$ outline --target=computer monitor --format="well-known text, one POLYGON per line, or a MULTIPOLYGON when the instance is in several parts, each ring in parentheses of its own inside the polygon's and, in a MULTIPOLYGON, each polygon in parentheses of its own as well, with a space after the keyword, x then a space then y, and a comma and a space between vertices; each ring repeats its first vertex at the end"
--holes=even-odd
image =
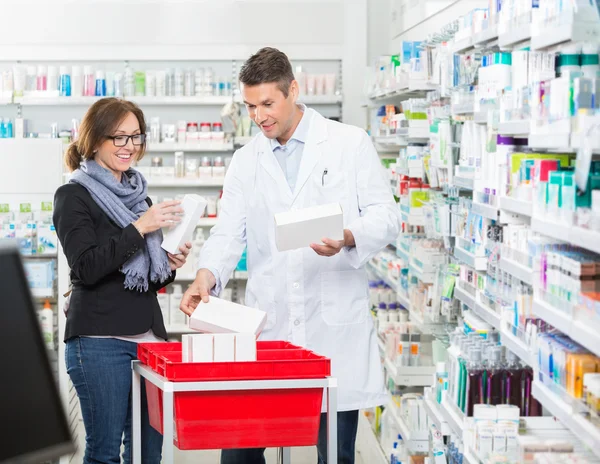
POLYGON ((42 337, 35 307, 18 250, 13 241, 0 241, 0 464, 11 463, 38 463, 56 459, 74 451, 70 431, 42 337))

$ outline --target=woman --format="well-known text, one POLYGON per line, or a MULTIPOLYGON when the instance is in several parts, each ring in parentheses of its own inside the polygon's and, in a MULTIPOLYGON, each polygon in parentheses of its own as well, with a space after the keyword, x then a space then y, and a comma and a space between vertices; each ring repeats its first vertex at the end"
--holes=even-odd
MULTIPOLYGON (((86 447, 84 463, 120 463, 119 452, 124 443, 124 463, 131 462, 131 361, 136 359, 137 342, 162 342, 168 337, 155 292, 174 280, 176 270, 184 264, 191 248, 190 242, 181 248, 181 254, 171 255, 161 249, 162 236, 161 229, 180 221, 178 214, 183 212, 177 200, 153 205, 147 197, 147 183, 140 173, 131 168, 131 163, 144 157, 146 124, 142 112, 134 103, 108 97, 93 104, 82 121, 78 140, 71 144, 66 154, 66 165, 72 173, 70 183, 60 187, 55 194, 54 224, 71 270, 72 291, 65 332, 67 371, 77 391, 86 432, 86 447)), ((161 463, 162 436, 149 426, 144 389, 142 389, 142 454, 144 463, 161 463)))

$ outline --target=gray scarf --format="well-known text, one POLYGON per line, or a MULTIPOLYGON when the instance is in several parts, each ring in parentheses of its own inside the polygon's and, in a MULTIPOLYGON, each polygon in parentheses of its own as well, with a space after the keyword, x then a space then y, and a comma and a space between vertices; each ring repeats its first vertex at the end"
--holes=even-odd
MULTIPOLYGON (((81 162, 80 168, 73 172, 70 182, 80 184, 88 190, 94 200, 113 222, 123 228, 137 220, 149 207, 146 201, 147 195, 147 182, 138 171, 131 169, 123 173, 120 184, 111 172, 91 160, 81 162)), ((145 235, 146 247, 138 252, 122 266, 120 270, 125 276, 124 288, 144 292, 148 291, 148 275, 152 282, 163 282, 170 277, 171 271, 166 252, 161 247, 163 233, 159 230, 145 235)))

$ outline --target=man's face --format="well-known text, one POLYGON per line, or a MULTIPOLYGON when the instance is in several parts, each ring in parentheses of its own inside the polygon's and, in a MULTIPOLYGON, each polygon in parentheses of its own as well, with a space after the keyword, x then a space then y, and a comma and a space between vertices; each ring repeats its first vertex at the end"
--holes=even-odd
POLYGON ((250 117, 257 125, 266 137, 270 139, 280 138, 285 135, 290 136, 293 134, 287 134, 292 127, 296 101, 298 94, 298 85, 295 80, 291 83, 287 99, 279 88, 277 83, 265 83, 253 86, 241 85, 242 96, 250 117))

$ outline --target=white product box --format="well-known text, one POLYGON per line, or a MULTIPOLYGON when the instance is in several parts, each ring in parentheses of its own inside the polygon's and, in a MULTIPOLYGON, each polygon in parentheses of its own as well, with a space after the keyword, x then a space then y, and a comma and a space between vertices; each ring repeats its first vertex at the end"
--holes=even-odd
POLYGON ((256 361, 257 357, 257 351, 256 338, 255 334, 251 333, 245 333, 241 334, 235 334, 235 362, 251 362, 256 361))
POLYGON ((493 452, 496 453, 502 454, 506 452, 506 432, 502 427, 497 427, 493 434, 493 452))
POLYGON ((235 361, 235 334, 225 333, 221 333, 208 336, 213 337, 214 343, 214 354, 213 358, 214 362, 231 362, 235 361))
POLYGON ((58 240, 56 230, 54 225, 43 224, 38 227, 38 254, 45 255, 56 255, 58 251, 58 240))
POLYGON ((330 204, 322 205, 298 210, 281 213, 275 215, 275 232, 277 249, 280 251, 286 251, 301 248, 308 247, 313 243, 321 243, 322 238, 329 238, 333 240, 343 240, 343 212, 340 204, 336 203, 330 204))
POLYGON ((184 334, 183 336, 182 334, 182 362, 186 363, 188 362, 192 362, 193 356, 192 350, 193 342, 191 336, 192 335, 188 335, 184 334))
POLYGON ((193 234, 198 224, 199 220, 202 216, 207 205, 207 201, 202 197, 198 195, 190 194, 192 195, 185 195, 180 206, 184 209, 184 214, 180 223, 166 234, 161 245, 163 249, 172 254, 181 254, 179 248, 187 242, 192 242, 193 234))
POLYGON ((213 176, 212 172, 213 168, 210 166, 200 166, 198 169, 198 174, 199 178, 204 179, 211 179, 213 176))
POLYGON ((214 297, 210 297, 209 303, 200 303, 190 318, 189 327, 200 332, 215 333, 251 333, 258 335, 266 324, 267 316, 265 312, 258 309, 241 305, 214 297))
POLYGON ((191 335, 190 334, 192 347, 192 362, 209 362, 218 361, 215 357, 216 351, 216 340, 212 334, 195 334, 191 335))

